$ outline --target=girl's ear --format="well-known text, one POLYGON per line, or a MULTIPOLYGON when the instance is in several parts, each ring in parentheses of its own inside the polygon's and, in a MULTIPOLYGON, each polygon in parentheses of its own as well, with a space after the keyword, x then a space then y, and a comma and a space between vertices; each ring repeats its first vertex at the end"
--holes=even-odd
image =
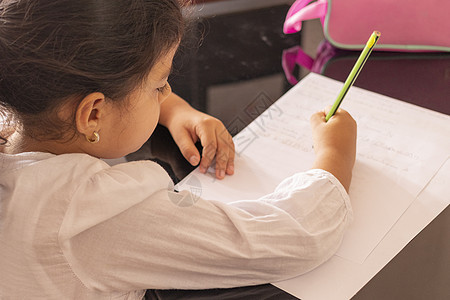
POLYGON ((76 110, 75 121, 77 130, 82 134, 89 137, 92 136, 93 132, 100 130, 99 125, 101 119, 104 114, 105 106, 105 98, 104 94, 98 92, 94 92, 86 96, 79 104, 76 110))

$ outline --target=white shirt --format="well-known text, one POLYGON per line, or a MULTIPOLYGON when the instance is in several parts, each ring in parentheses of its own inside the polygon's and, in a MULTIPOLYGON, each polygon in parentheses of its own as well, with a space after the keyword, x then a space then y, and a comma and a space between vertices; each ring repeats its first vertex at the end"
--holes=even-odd
POLYGON ((273 193, 259 199, 234 202, 227 204, 210 199, 199 199, 193 206, 184 207, 174 204, 171 178, 159 165, 150 161, 129 162, 111 167, 103 161, 85 154, 73 154, 55 155, 43 153, 24 153, 16 155, 0 154, 0 299, 34 298, 51 299, 141 299, 146 289, 196 289, 233 287, 279 281, 307 272, 330 258, 338 248, 346 228, 352 217, 352 213, 348 196, 341 184, 329 173, 322 170, 313 170, 295 175, 284 180, 273 193))

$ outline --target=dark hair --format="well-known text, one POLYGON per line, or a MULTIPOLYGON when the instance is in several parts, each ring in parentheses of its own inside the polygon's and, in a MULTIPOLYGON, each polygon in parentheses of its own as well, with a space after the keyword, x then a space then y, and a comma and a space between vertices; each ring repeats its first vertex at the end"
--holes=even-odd
MULTIPOLYGON (((121 101, 132 91, 142 83, 158 59, 180 41, 184 28, 180 1, 173 0, 3 0, 0 3, 0 116, 13 116, 25 130, 26 134, 34 138, 57 139, 61 138, 61 127, 65 130, 74 128, 73 122, 68 123, 55 117, 55 109, 70 99, 80 100, 91 92, 102 92, 106 97, 115 101, 121 101)), ((6 143, 6 137, 0 135, 1 140, 6 143)))

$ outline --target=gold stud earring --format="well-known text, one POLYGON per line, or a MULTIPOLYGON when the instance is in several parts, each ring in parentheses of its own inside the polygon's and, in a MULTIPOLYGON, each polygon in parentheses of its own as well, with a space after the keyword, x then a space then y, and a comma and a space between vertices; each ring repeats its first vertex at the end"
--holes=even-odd
POLYGON ((86 140, 90 143, 94 144, 98 142, 99 142, 100 136, 99 138, 99 134, 95 131, 94 130, 93 135, 91 138, 88 138, 86 135, 86 140))

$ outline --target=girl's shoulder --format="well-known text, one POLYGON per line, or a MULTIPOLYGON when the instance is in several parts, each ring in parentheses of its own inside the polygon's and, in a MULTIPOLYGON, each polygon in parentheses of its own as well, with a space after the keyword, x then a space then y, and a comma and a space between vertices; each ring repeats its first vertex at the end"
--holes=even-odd
POLYGON ((8 154, 0 153, 0 166, 3 174, 5 170, 12 175, 12 173, 25 173, 38 174, 42 175, 46 174, 50 177, 56 177, 61 176, 65 177, 69 176, 74 179, 77 178, 100 177, 107 176, 107 177, 124 176, 138 178, 158 177, 166 181, 170 178, 163 168, 156 163, 151 161, 141 161, 125 162, 111 166, 103 160, 84 153, 75 153, 56 155, 48 153, 38 152, 27 152, 18 154, 8 154))
POLYGON ((98 183, 113 181, 119 183, 129 182, 140 183, 148 186, 151 182, 155 187, 161 185, 167 187, 168 182, 172 182, 167 172, 158 164, 152 161, 146 160, 119 163, 111 166, 103 160, 83 153, 73 153, 54 156, 48 160, 47 164, 57 169, 62 168, 66 168, 70 169, 71 176, 79 177, 87 179, 87 178, 98 183))
POLYGON ((20 170, 24 171, 28 169, 37 169, 41 168, 50 170, 51 169, 66 169, 74 167, 81 167, 89 165, 96 165, 98 168, 107 167, 108 165, 100 160, 89 155, 80 153, 56 155, 54 154, 42 152, 25 152, 16 154, 0 153, 0 165, 3 170, 15 171, 20 170))

